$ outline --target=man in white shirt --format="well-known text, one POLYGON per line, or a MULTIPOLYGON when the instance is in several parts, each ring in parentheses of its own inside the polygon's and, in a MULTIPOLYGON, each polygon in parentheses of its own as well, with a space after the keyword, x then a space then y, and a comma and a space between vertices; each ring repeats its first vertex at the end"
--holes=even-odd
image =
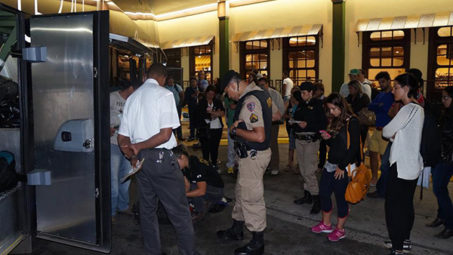
POLYGON ((134 166, 138 159, 144 159, 143 168, 136 174, 140 193, 140 218, 146 254, 161 254, 158 221, 156 214, 159 199, 167 212, 169 217, 175 228, 178 238, 179 253, 189 255, 196 254, 194 246, 194 232, 184 186, 184 177, 178 166, 177 160, 171 150, 178 145, 172 131, 180 125, 173 93, 163 87, 167 76, 167 69, 161 64, 155 63, 150 68, 148 74, 149 79, 128 98, 124 110, 118 137, 118 142, 122 151, 134 166))
POLYGON ((359 69, 358 81, 361 83, 362 87, 362 92, 368 95, 368 96, 371 101, 372 97, 372 82, 369 80, 365 78, 365 72, 363 69, 359 69))
POLYGON ((291 91, 294 85, 292 80, 289 77, 288 72, 283 72, 283 81, 282 94, 285 105, 286 107, 288 103, 291 96, 291 91))
POLYGON ((348 85, 350 81, 357 80, 360 73, 360 70, 358 69, 351 69, 348 75, 349 77, 349 81, 342 84, 342 85, 340 89, 339 94, 345 98, 349 95, 349 89, 348 85))
POLYGON ((116 215, 117 211, 122 212, 126 211, 129 207, 129 187, 130 181, 121 183, 121 178, 127 175, 130 168, 129 162, 120 151, 117 140, 117 132, 120 125, 124 106, 128 97, 134 92, 134 88, 129 81, 123 80, 119 80, 119 90, 110 93, 110 114, 111 158, 111 198, 112 216, 116 215))

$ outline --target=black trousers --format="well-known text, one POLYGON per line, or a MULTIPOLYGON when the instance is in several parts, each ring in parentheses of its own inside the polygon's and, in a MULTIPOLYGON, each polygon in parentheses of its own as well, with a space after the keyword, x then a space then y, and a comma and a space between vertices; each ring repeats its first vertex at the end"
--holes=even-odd
POLYGON ((140 221, 144 240, 145 252, 146 255, 155 254, 162 254, 161 250, 158 220, 156 213, 158 206, 158 201, 160 200, 166 211, 170 220, 174 227, 178 238, 178 242, 179 254, 190 255, 194 254, 195 250, 194 233, 190 212, 185 192, 184 179, 176 158, 170 150, 158 149, 149 149, 139 152, 138 159, 145 158, 142 170, 137 173, 137 179, 140 195, 140 221))
POLYGON ((345 199, 345 194, 349 181, 346 171, 344 177, 340 179, 336 180, 334 177, 334 172, 328 173, 326 169, 323 169, 321 179, 319 186, 319 193, 322 211, 326 212, 330 212, 333 206, 331 198, 331 194, 334 193, 337 206, 337 214, 338 218, 343 218, 349 215, 349 208, 348 204, 345 199))
POLYGON ((397 177, 397 166, 395 162, 390 168, 387 185, 385 205, 385 214, 388 233, 392 243, 392 248, 395 250, 403 250, 403 241, 410 238, 410 234, 414 221, 414 210, 413 199, 415 190, 417 183, 417 179, 413 180, 405 180, 397 177))
POLYGON ((218 154, 218 150, 222 133, 222 128, 218 129, 207 129, 205 135, 199 137, 202 149, 203 159, 209 161, 210 158, 212 164, 217 165, 218 154))

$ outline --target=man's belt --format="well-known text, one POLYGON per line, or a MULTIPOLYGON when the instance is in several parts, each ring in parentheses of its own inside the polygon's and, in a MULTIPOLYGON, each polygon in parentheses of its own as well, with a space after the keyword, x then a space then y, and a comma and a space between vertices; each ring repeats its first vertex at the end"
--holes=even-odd
POLYGON ((316 133, 304 134, 296 133, 294 134, 296 139, 300 140, 309 141, 315 141, 319 139, 319 137, 316 133))

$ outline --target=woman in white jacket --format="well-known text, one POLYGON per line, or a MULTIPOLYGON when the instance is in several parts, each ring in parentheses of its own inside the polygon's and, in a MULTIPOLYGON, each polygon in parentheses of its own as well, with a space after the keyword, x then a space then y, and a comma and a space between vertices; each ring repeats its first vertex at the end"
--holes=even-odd
POLYGON ((388 246, 392 248, 391 254, 403 254, 403 243, 405 250, 411 248, 410 239, 410 232, 412 228, 414 220, 414 213, 413 198, 417 182, 420 172, 423 168, 423 161, 420 152, 420 148, 424 117, 424 110, 417 102, 415 98, 418 92, 418 80, 411 74, 408 73, 397 76, 395 80, 393 91, 395 101, 401 101, 404 105, 393 119, 383 129, 383 136, 389 139, 392 143, 389 161, 391 166, 389 174, 385 204, 386 222, 389 235, 391 242, 388 246))

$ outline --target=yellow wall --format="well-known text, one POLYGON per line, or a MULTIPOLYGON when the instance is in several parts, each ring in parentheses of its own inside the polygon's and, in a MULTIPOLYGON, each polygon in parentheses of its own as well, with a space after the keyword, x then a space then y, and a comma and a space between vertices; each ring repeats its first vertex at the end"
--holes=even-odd
MULTIPOLYGON (((440 12, 453 11, 453 2, 450 0, 382 0, 377 1, 373 0, 346 0, 346 47, 345 80, 347 75, 348 70, 352 68, 360 68, 362 63, 362 45, 357 46, 356 23, 361 19, 366 19, 392 17, 427 14, 440 12)), ((428 58, 428 29, 426 32, 425 44, 423 44, 422 30, 417 28, 417 42, 415 43, 414 33, 412 29, 411 50, 411 56, 410 67, 419 68, 423 73, 423 77, 426 81, 428 58)))
MULTIPOLYGON (((158 27, 159 39, 161 43, 170 41, 193 38, 203 36, 214 35, 215 37, 213 60, 213 78, 219 77, 219 23, 216 11, 210 12, 196 15, 158 22, 158 27)), ((188 49, 183 49, 181 63, 184 69, 183 76, 183 80, 189 80, 189 64, 188 49)))

